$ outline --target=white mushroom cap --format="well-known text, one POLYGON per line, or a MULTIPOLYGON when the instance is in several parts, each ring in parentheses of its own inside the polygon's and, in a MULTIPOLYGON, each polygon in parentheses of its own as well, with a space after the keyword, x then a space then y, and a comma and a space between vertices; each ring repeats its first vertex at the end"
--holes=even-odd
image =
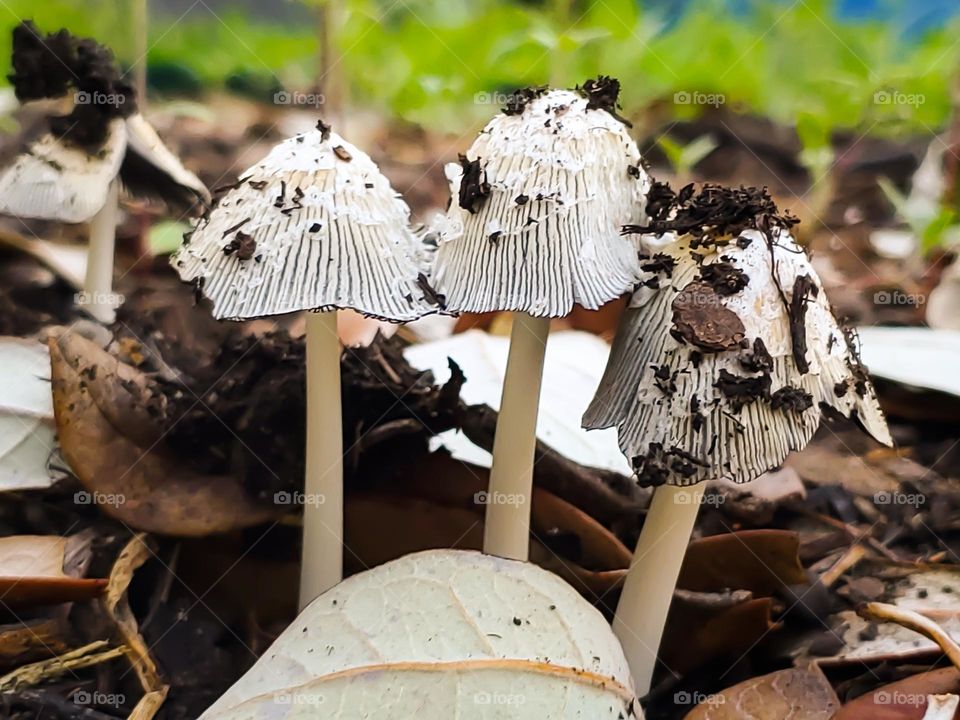
POLYGON ((172 259, 183 280, 198 282, 204 294, 212 300, 215 318, 245 319, 305 310, 347 308, 391 321, 410 321, 436 310, 423 296, 430 291, 420 265, 422 245, 409 226, 409 209, 369 157, 335 133, 318 129, 291 138, 276 146, 263 160, 243 173, 238 184, 225 195, 172 259), (227 245, 253 241, 256 249, 245 253, 228 249, 227 245))
POLYGON ((106 141, 98 153, 91 154, 81 147, 63 142, 49 133, 42 136, 24 152, 17 156, 12 164, 0 174, 0 213, 17 217, 50 220, 68 223, 88 222, 105 204, 110 184, 119 173, 127 144, 127 134, 124 120, 118 118, 110 121, 106 141))
POLYGON ((632 684, 623 651, 605 619, 562 579, 533 565, 465 551, 437 550, 409 555, 347 579, 312 602, 240 680, 203 714, 202 720, 317 717, 346 718, 384 716, 426 720, 514 718, 623 718, 633 702, 632 684))
POLYGON ((856 354, 855 342, 838 324, 809 258, 787 231, 775 227, 770 238, 756 230, 746 230, 725 242, 692 248, 690 236, 661 238, 657 253, 645 265, 657 279, 638 290, 623 317, 601 385, 582 422, 589 428, 618 427, 621 449, 633 461, 640 483, 687 485, 714 478, 748 482, 781 463, 790 451, 803 449, 818 427, 826 407, 858 421, 879 442, 893 444, 875 392, 856 354))
POLYGON ((194 174, 187 170, 162 142, 156 132, 140 114, 110 120, 103 146, 93 151, 58 138, 50 133, 45 133, 0 174, 0 213, 18 217, 50 220, 68 223, 88 222, 102 209, 107 199, 110 185, 117 177, 139 194, 159 197, 188 207, 194 203, 208 204, 210 197, 206 187, 194 174))
POLYGON ((635 242, 620 235, 620 225, 640 221, 649 184, 636 143, 630 138, 624 123, 602 108, 588 109, 588 100, 577 91, 552 90, 529 101, 520 113, 499 115, 489 122, 465 155, 464 167, 450 169, 452 199, 447 215, 437 227, 440 235, 433 280, 451 311, 474 312, 509 310, 554 317, 567 314, 575 302, 592 310, 633 288, 639 272, 635 242))

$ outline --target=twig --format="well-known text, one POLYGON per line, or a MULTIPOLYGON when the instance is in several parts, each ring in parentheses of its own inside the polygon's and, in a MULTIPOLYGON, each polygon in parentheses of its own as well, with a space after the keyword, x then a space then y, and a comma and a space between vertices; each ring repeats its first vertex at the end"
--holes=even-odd
POLYGON ((874 602, 869 602, 858 607, 857 611, 860 616, 869 619, 893 622, 925 636, 937 644, 952 663, 960 670, 960 647, 946 631, 934 621, 915 611, 907 610, 891 604, 874 602))

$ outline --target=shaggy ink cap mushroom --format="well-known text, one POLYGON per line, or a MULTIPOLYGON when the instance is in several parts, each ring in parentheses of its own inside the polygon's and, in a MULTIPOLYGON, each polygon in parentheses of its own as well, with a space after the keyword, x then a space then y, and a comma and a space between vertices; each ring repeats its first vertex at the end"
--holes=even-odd
POLYGON ((70 105, 69 113, 47 115, 37 138, 0 173, 0 214, 73 223, 88 222, 103 209, 111 195, 110 185, 117 179, 135 194, 164 201, 174 209, 187 211, 205 206, 211 198, 203 183, 185 168, 166 147, 138 111, 134 90, 121 76, 110 50, 90 39, 73 37, 66 29, 44 36, 32 23, 24 22, 13 29, 13 71, 9 77, 19 100, 26 105, 45 100, 57 100, 70 105))
POLYGON ((194 282, 212 302, 214 317, 239 320, 306 310, 350 309, 393 322, 409 321, 442 309, 442 299, 434 294, 423 271, 424 247, 409 225, 409 209, 370 157, 321 123, 315 129, 283 141, 221 196, 210 214, 201 220, 172 261, 184 281, 194 282))
POLYGON ((637 146, 628 133, 626 123, 617 113, 618 81, 603 76, 574 90, 547 90, 541 87, 519 90, 510 97, 502 113, 489 122, 457 165, 448 168, 453 198, 446 216, 438 220, 439 243, 433 280, 452 312, 521 311, 536 317, 566 316, 575 302, 592 310, 633 288, 639 273, 635 244, 619 235, 620 225, 641 222, 649 180, 637 146))
POLYGON ((838 413, 857 420, 878 440, 891 444, 889 432, 852 337, 837 323, 811 262, 789 233, 797 219, 779 212, 765 190, 706 186, 698 193, 691 184, 676 194, 665 184, 655 183, 648 199, 649 223, 625 228, 626 234, 642 233, 644 278, 622 318, 599 389, 582 421, 586 428, 617 427, 621 449, 631 459, 640 485, 656 486, 614 616, 613 627, 625 650, 639 695, 649 692, 674 588, 702 499, 702 481, 723 478, 744 483, 779 465, 790 451, 803 448, 813 435, 824 413, 838 413))
POLYGON ((623 317, 600 388, 583 421, 586 428, 618 427, 621 448, 632 461, 641 485, 688 485, 717 478, 746 482, 781 464, 789 452, 804 448, 827 413, 854 419, 879 442, 892 442, 872 384, 859 359, 855 337, 836 320, 811 261, 789 233, 795 219, 779 213, 765 190, 706 186, 696 195, 690 186, 675 196, 659 183, 652 194, 649 224, 625 229, 631 233, 670 233, 658 239, 647 236, 649 250, 641 262, 647 275, 623 317))

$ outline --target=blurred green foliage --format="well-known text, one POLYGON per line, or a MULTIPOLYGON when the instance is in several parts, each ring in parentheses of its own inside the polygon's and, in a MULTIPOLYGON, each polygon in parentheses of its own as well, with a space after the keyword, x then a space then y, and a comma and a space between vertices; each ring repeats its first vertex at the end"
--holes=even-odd
MULTIPOLYGON (((341 0, 347 12, 339 43, 346 54, 342 65, 353 102, 389 112, 403 119, 452 130, 466 129, 494 113, 503 93, 519 86, 555 81, 569 86, 601 72, 621 78, 626 110, 653 107, 682 119, 719 103, 799 125, 811 167, 818 166, 818 152, 834 128, 882 134, 930 131, 942 127, 950 111, 950 88, 960 60, 959 23, 939 28, 916 41, 902 41, 899 27, 875 21, 848 23, 835 20, 828 0, 807 0, 797 3, 756 2, 752 12, 733 16, 719 0, 698 0, 680 20, 669 25, 634 0, 558 0, 513 2, 488 0, 341 0)), ((149 57, 152 66, 177 66, 209 87, 223 87, 229 78, 262 76, 261 87, 270 87, 275 76, 288 88, 306 89, 315 73, 315 29, 312 21, 283 25, 234 12, 216 15, 202 2, 182 17, 165 17, 154 7, 149 57)), ((33 17, 45 31, 64 26, 111 44, 123 62, 133 60, 127 3, 120 0, 6 0, 0 6, 0 18, 11 28, 19 17, 33 17)), ((0 36, 0 62, 9 63, 9 33, 0 36)))

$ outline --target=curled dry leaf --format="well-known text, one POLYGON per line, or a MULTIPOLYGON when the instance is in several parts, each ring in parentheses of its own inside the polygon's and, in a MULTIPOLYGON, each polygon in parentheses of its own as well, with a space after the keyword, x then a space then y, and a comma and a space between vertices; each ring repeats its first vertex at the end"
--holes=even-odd
POLYGON ((751 530, 702 538, 691 543, 685 556, 677 586, 688 590, 715 591, 731 588, 752 590, 756 595, 769 595, 787 586, 805 583, 808 579, 799 559, 799 536, 794 532, 775 530, 751 530))
POLYGON ((254 525, 276 517, 278 510, 257 506, 231 477, 196 473, 165 451, 160 431, 151 414, 163 400, 152 392, 148 378, 133 368, 123 364, 90 341, 67 331, 49 340, 56 421, 63 456, 94 502, 107 514, 133 528, 166 535, 201 536, 254 525))
POLYGON ((754 678, 712 695, 686 715, 685 720, 829 720, 841 705, 829 682, 816 667, 806 668, 793 668, 754 678))
POLYGON ((636 712, 629 673, 622 650, 605 619, 562 580, 532 565, 476 553, 444 550, 410 555, 347 579, 311 603, 250 670, 202 716, 203 720, 250 720, 254 718, 375 717, 478 720, 482 718, 625 718, 636 712))

